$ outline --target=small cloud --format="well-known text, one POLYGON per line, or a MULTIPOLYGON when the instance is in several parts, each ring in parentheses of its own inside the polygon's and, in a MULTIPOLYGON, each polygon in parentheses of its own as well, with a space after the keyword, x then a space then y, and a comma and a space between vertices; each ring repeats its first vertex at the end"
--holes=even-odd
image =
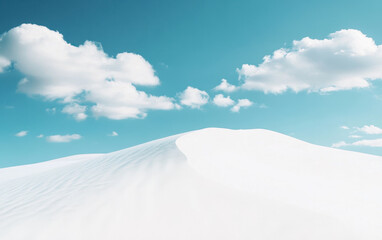
POLYGON ((45 135, 41 134, 36 137, 38 138, 43 138, 44 136, 45 135))
POLYGON ((107 136, 118 136, 119 134, 117 132, 113 131, 112 133, 107 136))
POLYGON ((84 113, 79 113, 75 115, 75 119, 79 121, 85 120, 87 117, 88 116, 84 113))
POLYGON ((56 108, 54 107, 52 108, 46 108, 45 111, 49 113, 54 114, 56 113, 56 108))
POLYGON ((382 147, 382 138, 378 138, 380 139, 363 140, 362 140, 352 143, 352 145, 357 146, 361 146, 378 147, 382 147))
POLYGON ((343 146, 347 146, 350 145, 345 142, 345 141, 342 141, 332 144, 332 147, 336 148, 345 147, 343 146))
POLYGON ((229 97, 231 96, 224 97, 224 95, 222 94, 218 94, 214 97, 213 102, 214 104, 220 107, 225 107, 232 106, 235 102, 229 97))
POLYGON ((199 108, 203 105, 207 104, 209 99, 209 96, 207 92, 188 86, 180 95, 181 104, 188 106, 192 108, 199 108))
POLYGON ((228 82, 226 79, 222 79, 220 84, 214 88, 214 90, 218 91, 229 92, 227 93, 237 90, 238 87, 233 85, 229 83, 228 82))
POLYGON ((262 109, 268 108, 268 106, 264 104, 258 104, 258 107, 262 109))
POLYGON ((357 135, 350 135, 349 138, 358 139, 356 138, 361 138, 361 136, 357 135))
POLYGON ((73 115, 76 120, 79 121, 85 120, 87 118, 87 114, 85 114, 86 108, 87 108, 86 106, 82 106, 76 103, 72 103, 68 105, 67 105, 63 108, 62 112, 68 114, 73 115))
POLYGON ((369 139, 361 140, 351 143, 347 143, 343 141, 341 141, 337 143, 332 144, 332 147, 339 148, 339 147, 350 146, 360 146, 377 147, 382 147, 382 138, 377 138, 379 139, 369 139))
POLYGON ((340 128, 345 130, 349 130, 349 127, 347 126, 341 126, 340 128))
POLYGON ((48 142, 52 142, 63 143, 70 142, 74 140, 78 140, 81 139, 81 135, 77 134, 72 134, 70 135, 55 135, 47 136, 46 138, 48 142))
POLYGON ((27 135, 28 133, 28 131, 21 131, 17 133, 14 135, 17 137, 23 137, 27 135))
POLYGON ((245 108, 250 106, 253 105, 253 102, 249 101, 251 100, 245 99, 239 99, 237 104, 231 108, 231 111, 234 112, 239 112, 242 107, 244 107, 245 108))
POLYGON ((382 134, 382 129, 373 125, 366 125, 360 128, 357 128, 358 131, 368 134, 382 134))
POLYGON ((167 69, 169 66, 163 62, 160 62, 160 66, 162 66, 162 67, 167 69))

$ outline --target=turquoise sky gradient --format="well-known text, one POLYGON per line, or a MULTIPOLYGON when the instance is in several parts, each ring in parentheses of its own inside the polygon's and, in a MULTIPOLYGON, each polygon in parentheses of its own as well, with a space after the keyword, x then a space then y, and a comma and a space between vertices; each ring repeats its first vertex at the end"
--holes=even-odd
MULTIPOLYGON (((88 40, 100 43, 104 51, 111 56, 125 51, 140 54, 152 65, 162 83, 155 87, 136 87, 155 95, 164 95, 177 98, 188 85, 208 92, 211 99, 217 93, 212 90, 224 78, 234 85, 239 84, 236 69, 245 64, 259 65, 263 57, 282 47, 291 47, 293 41, 308 37, 318 39, 326 38, 329 34, 342 29, 357 29, 373 39, 378 45, 382 43, 381 17, 382 1, 319 1, 313 2, 301 1, 86 1, 0 1, 0 34, 24 23, 34 23, 60 32, 66 41, 77 46, 88 40)), ((18 71, 10 69, 0 75, 0 167, 4 167, 38 162, 80 153, 110 152, 166 136, 207 127, 244 128, 264 128, 286 134, 308 142, 328 146, 340 141, 350 142, 349 135, 357 134, 353 128, 368 125, 382 126, 382 81, 373 81, 371 87, 334 92, 326 94, 288 91, 282 94, 265 94, 260 91, 241 90, 230 94, 232 99, 247 98, 257 104, 236 113, 209 103, 197 110, 186 107, 180 110, 160 111, 148 111, 147 118, 116 120, 90 117, 83 121, 77 121, 70 116, 60 112, 63 106, 56 101, 49 102, 38 96, 30 97, 17 91, 17 83, 25 76, 18 71), (83 138, 67 143, 52 143, 36 137, 41 134, 50 135, 80 134, 83 138), (16 133, 24 130, 30 131, 25 137, 15 137, 16 133), (46 108, 57 108, 56 113, 46 112, 46 108), (119 133, 116 137, 108 136, 113 130, 119 133), (342 125, 349 126, 349 130, 340 129, 342 125), (268 107, 260 108, 261 103, 268 107)), ((382 147, 349 146, 344 149, 382 155, 382 147)), ((361 135, 366 139, 377 139, 378 135, 361 135)))

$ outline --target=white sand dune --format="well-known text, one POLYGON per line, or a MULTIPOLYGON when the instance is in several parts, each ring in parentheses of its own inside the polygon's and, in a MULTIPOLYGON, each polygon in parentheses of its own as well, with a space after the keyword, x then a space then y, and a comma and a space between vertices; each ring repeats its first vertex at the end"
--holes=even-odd
POLYGON ((266 130, 234 130, 210 128, 165 138, 123 150, 107 154, 78 155, 36 164, 0 169, 0 240, 7 240, 95 240, 99 239, 118 240, 155 240, 235 240, 270 240, 353 239, 372 240, 382 239, 382 157, 313 145, 281 134, 266 130))

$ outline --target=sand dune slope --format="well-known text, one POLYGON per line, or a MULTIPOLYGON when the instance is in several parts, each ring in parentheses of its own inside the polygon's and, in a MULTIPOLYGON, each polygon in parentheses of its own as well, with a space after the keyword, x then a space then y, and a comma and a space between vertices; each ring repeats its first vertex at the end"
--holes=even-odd
POLYGON ((197 239, 201 240, 264 239, 321 239, 382 239, 382 157, 317 146, 268 130, 234 130, 210 128, 161 139, 116 152, 105 154, 79 155, 31 165, 0 169, 0 239, 15 240, 122 239, 146 240, 150 239, 177 240, 197 239))

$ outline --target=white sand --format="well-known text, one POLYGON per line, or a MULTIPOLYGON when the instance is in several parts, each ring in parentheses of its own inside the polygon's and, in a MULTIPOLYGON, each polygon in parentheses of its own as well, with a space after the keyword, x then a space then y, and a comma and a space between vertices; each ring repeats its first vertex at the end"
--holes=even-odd
POLYGON ((284 135, 265 130, 245 130, 206 129, 162 139, 108 154, 79 155, 36 164, 0 169, 0 240, 31 240, 124 239, 141 240, 145 239, 182 240, 193 239, 197 240, 288 239, 295 240, 320 239, 358 239, 367 240, 382 239, 382 157, 312 145, 284 135))

